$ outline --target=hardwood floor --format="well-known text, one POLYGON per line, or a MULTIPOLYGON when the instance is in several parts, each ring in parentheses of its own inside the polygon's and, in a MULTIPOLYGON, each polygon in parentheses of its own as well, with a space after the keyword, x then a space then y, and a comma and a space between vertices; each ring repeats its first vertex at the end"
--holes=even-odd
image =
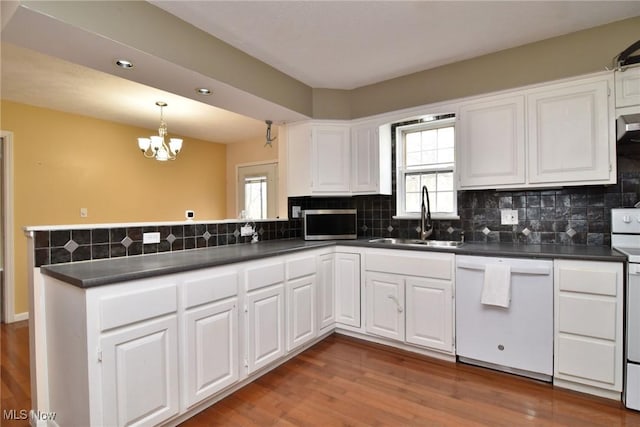
POLYGON ((472 366, 439 361, 406 353, 337 335, 334 335, 184 423, 181 427, 265 425, 290 426, 553 426, 640 426, 640 413, 625 409, 621 403, 555 388, 548 384, 472 366))
POLYGON ((14 410, 18 417, 12 418, 18 418, 31 408, 30 397, 29 350, 28 320, 9 324, 1 324, 0 337, 0 378, 1 384, 0 393, 0 425, 8 427, 29 425, 28 421, 12 419, 6 415, 6 411, 14 410))
MULTIPOLYGON (((273 426, 578 426, 640 426, 640 413, 626 409, 618 402, 555 388, 548 384, 471 366, 438 361, 337 335, 333 335, 322 342, 182 424, 183 427, 268 425, 273 426)), ((28 323, 1 324, 1 410, 29 408, 28 323)), ((28 423, 1 419, 0 426, 24 426, 28 423)))

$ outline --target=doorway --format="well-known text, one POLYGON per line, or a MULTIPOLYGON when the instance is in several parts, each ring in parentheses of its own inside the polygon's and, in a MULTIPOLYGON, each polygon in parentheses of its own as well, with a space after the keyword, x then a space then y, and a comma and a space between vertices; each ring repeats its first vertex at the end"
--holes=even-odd
POLYGON ((260 219, 275 218, 277 215, 277 162, 247 165, 238 165, 237 170, 237 205, 239 216, 247 218, 254 219, 260 219))

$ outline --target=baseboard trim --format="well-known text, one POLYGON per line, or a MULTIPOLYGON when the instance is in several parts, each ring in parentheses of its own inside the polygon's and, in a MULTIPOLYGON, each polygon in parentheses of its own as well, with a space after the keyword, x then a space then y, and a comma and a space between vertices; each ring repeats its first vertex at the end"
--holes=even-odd
POLYGON ((9 318, 7 323, 12 323, 27 320, 29 319, 29 313, 27 312, 23 312, 21 313, 17 313, 12 316, 9 318))

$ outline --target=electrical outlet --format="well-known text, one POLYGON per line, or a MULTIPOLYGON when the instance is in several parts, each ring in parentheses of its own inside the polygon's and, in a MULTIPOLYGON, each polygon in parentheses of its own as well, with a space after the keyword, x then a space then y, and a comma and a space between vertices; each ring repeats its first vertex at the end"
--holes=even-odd
POLYGON ((295 218, 300 218, 301 214, 301 207, 299 206, 292 206, 292 217, 295 218))
POLYGON ((143 244, 147 244, 160 243, 160 232, 146 232, 148 233, 143 233, 143 244))
POLYGON ((501 225, 517 225, 518 223, 518 211, 514 209, 501 209, 501 225))
POLYGON ((246 226, 242 226, 240 230, 241 236, 245 237, 248 236, 252 236, 254 232, 254 228, 253 227, 249 225, 244 225, 246 226))
POLYGON ((86 208, 80 208, 80 217, 84 218, 88 217, 88 209, 86 208))

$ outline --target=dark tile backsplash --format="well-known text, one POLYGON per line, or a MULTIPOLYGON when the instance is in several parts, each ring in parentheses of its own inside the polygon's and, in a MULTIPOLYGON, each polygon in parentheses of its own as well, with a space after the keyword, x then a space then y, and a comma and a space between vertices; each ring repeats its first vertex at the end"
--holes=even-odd
MULTIPOLYGON (((251 237, 240 237, 240 229, 247 221, 233 223, 203 224, 189 224, 168 226, 122 227, 113 228, 56 230, 50 231, 36 231, 34 238, 36 268, 43 265, 130 256, 228 245, 250 243, 251 237), (147 232, 160 232, 160 244, 143 244, 143 234, 147 232)), ((289 221, 255 221, 259 241, 301 237, 301 220, 291 220, 289 221)))
MULTIPOLYGON (((434 233, 431 238, 439 240, 460 240, 463 231, 465 241, 484 242, 516 242, 525 244, 610 245, 610 208, 633 207, 640 199, 640 172, 620 172, 617 185, 574 187, 552 190, 518 191, 459 191, 458 196, 459 220, 434 220, 434 233), (500 210, 504 208, 518 209, 518 225, 500 225, 500 210)), ((307 209, 332 208, 357 208, 359 237, 384 237, 419 238, 420 220, 393 219, 396 204, 395 195, 389 196, 373 195, 348 198, 326 198, 306 197, 289 199, 289 208, 294 205, 307 209)))

